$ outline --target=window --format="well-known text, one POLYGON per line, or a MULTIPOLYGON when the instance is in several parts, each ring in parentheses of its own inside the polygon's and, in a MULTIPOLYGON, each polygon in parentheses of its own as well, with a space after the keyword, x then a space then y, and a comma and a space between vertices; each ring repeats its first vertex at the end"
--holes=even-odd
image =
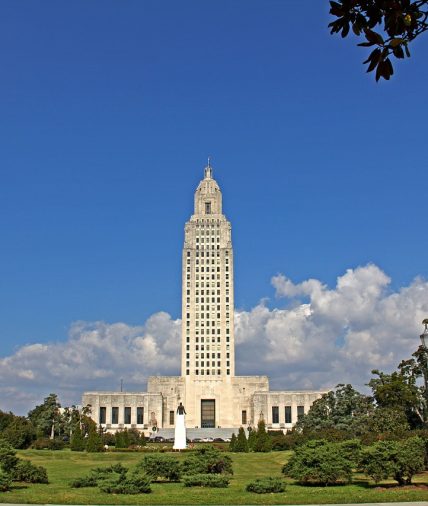
POLYGON ((131 407, 125 407, 124 410, 124 423, 127 424, 131 424, 131 407))
POLYGON ((100 407, 99 410, 99 424, 105 424, 106 422, 106 407, 100 407))
POLYGON ((304 406, 297 406, 297 418, 300 419, 304 414, 304 406))
POLYGON ((241 423, 242 425, 246 425, 247 423, 247 411, 245 410, 242 411, 241 423))
POLYGON ((118 424, 118 420, 119 408, 117 407, 112 407, 112 414, 111 418, 112 420, 112 424, 118 424))
POLYGON ((170 411, 169 414, 169 423, 170 425, 174 425, 174 411, 170 411))
POLYGON ((279 423, 279 407, 277 406, 272 406, 272 423, 277 424, 279 423))
POLYGON ((291 424, 292 422, 291 406, 285 406, 285 423, 287 424, 291 424))
POLYGON ((143 424, 144 422, 144 407, 137 407, 137 424, 143 424))

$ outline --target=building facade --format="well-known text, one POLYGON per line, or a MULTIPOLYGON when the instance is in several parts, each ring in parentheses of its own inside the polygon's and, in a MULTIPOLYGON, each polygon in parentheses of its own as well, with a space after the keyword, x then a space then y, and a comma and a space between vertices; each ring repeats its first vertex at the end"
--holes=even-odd
POLYGON ((222 194, 212 172, 212 168, 209 163, 204 172, 204 177, 197 187, 194 198, 194 213, 186 224, 182 260, 182 331, 181 376, 155 376, 148 379, 147 392, 136 393, 110 392, 88 392, 83 394, 82 405, 91 405, 92 418, 107 430, 114 431, 127 427, 147 431, 174 427, 177 405, 182 402, 186 409, 186 425, 190 428, 226 428, 235 429, 241 426, 255 426, 262 417, 270 429, 291 429, 300 415, 308 411, 312 403, 325 392, 310 391, 270 391, 268 376, 235 376, 233 253, 231 231, 231 224, 222 212, 222 194))

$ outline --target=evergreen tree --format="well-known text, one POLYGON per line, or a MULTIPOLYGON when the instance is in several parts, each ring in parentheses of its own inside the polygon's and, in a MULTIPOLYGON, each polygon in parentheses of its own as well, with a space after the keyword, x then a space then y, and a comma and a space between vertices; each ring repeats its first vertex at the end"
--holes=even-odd
POLYGON ((236 452, 248 452, 249 450, 248 442, 246 436, 245 431, 243 427, 240 427, 239 430, 235 446, 233 451, 236 452))
POLYGON ((80 427, 80 423, 78 422, 75 426, 71 436, 70 445, 71 450, 74 451, 84 451, 86 446, 86 442, 84 436, 80 427))
POLYGON ((254 450, 254 447, 256 439, 256 430, 255 430, 252 428, 250 428, 248 438, 248 446, 250 451, 254 450))
POLYGON ((237 439, 235 433, 233 433, 231 439, 230 443, 229 444, 229 450, 230 452, 234 452, 236 447, 237 439))
POLYGON ((52 440, 55 434, 58 434, 61 416, 59 411, 60 405, 56 394, 51 393, 46 399, 45 397, 43 404, 37 406, 28 413, 28 418, 36 429, 38 437, 50 437, 52 440))
POLYGON ((271 439, 266 430, 265 424, 264 420, 260 420, 258 424, 258 428, 256 434, 255 441, 253 447, 253 452, 270 452, 272 448, 272 443, 271 439))
POLYGON ((99 431, 95 428, 92 427, 89 432, 89 434, 86 443, 86 451, 89 452, 102 452, 104 449, 103 441, 102 440, 102 436, 99 431))

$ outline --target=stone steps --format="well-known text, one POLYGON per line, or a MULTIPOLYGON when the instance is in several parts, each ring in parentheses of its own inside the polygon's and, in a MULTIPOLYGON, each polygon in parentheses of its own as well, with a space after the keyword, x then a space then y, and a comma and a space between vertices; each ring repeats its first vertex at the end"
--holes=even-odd
MULTIPOLYGON (((237 428, 194 428, 187 428, 186 431, 186 437, 191 440, 198 439, 203 439, 210 438, 214 439, 219 438, 223 439, 223 440, 231 438, 234 432, 237 436, 238 430, 237 428)), ((165 439, 174 439, 174 428, 161 428, 155 433, 151 435, 151 439, 154 439, 156 437, 161 437, 165 439)))

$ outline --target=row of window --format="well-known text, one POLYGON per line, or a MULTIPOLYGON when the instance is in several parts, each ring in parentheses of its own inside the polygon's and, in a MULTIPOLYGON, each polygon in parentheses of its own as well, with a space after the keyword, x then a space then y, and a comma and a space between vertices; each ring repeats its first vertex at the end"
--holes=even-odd
MULTIPOLYGON (((285 406, 284 415, 284 422, 287 424, 293 423, 292 416, 292 410, 291 406, 285 406)), ((280 423, 280 419, 279 406, 272 406, 272 424, 276 424, 280 423)), ((297 419, 304 415, 304 406, 297 406, 297 419)))
MULTIPOLYGON (((132 414, 132 407, 123 407, 123 424, 131 424, 132 414)), ((119 407, 111 407, 111 424, 119 424, 119 407)), ((144 424, 144 407, 136 407, 136 424, 144 424)), ((99 407, 99 424, 106 424, 107 407, 99 407)))
MULTIPOLYGON (((213 369, 212 370, 206 369, 207 370, 201 369, 195 369, 195 374, 198 375, 213 375, 211 376, 217 375, 221 375, 221 371, 219 368, 217 371, 213 369)), ((230 375, 230 369, 227 369, 226 372, 227 375, 230 375)), ((187 375, 191 374, 190 373, 189 369, 187 369, 186 372, 187 375)))

